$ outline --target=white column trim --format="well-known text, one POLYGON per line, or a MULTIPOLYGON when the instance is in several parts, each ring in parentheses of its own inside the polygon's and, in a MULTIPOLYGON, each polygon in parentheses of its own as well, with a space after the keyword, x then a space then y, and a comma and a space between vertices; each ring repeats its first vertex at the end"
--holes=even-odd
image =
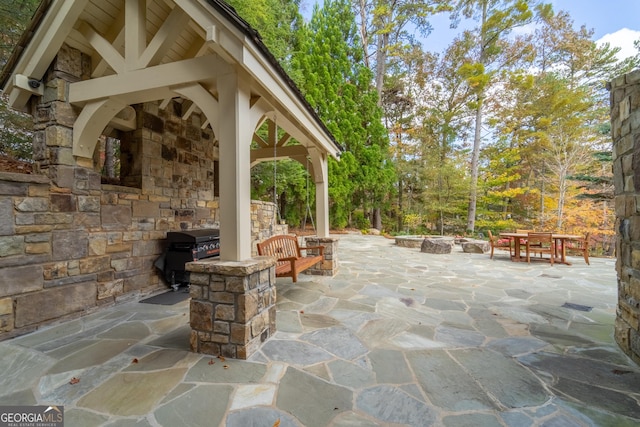
POLYGON ((329 231, 330 227, 329 220, 329 208, 328 185, 328 161, 327 154, 320 152, 317 148, 309 149, 309 154, 310 160, 313 166, 313 175, 316 191, 316 232, 319 237, 329 237, 329 231))
POLYGON ((220 188, 220 244, 221 248, 220 259, 224 261, 243 261, 252 257, 251 242, 250 152, 250 144, 254 129, 249 121, 250 115, 250 84, 234 71, 218 77, 218 102, 225 107, 220 110, 219 118, 220 188))

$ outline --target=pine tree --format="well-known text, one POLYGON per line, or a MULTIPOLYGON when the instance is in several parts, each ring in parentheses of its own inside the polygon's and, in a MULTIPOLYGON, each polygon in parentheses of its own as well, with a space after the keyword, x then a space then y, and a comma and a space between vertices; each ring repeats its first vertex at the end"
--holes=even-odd
POLYGON ((313 107, 338 141, 342 143, 346 151, 338 163, 330 162, 329 188, 331 220, 334 226, 340 227, 353 224, 353 216, 358 208, 363 215, 373 207, 380 204, 389 194, 394 177, 392 164, 388 160, 388 140, 381 119, 381 111, 377 106, 377 93, 371 84, 373 75, 364 64, 361 46, 350 4, 347 0, 325 1, 322 8, 315 7, 309 24, 304 26, 301 33, 299 49, 293 59, 293 67, 299 76, 305 76, 298 84, 313 107))

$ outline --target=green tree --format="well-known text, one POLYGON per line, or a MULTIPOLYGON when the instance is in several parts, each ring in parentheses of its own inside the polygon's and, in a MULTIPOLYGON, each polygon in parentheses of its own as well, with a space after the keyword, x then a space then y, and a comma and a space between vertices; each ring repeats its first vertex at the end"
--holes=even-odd
POLYGON ((229 4, 234 7, 240 16, 248 22, 254 28, 258 30, 263 41, 270 51, 287 71, 291 71, 290 66, 290 58, 296 43, 297 31, 304 20, 299 12, 300 0, 228 0, 229 4))
POLYGON ((424 74, 416 76, 420 106, 417 111, 420 118, 417 134, 421 141, 422 158, 426 160, 426 168, 430 170, 430 178, 426 186, 429 194, 424 196, 430 209, 438 211, 437 222, 440 234, 444 234, 445 222, 453 217, 459 218, 461 213, 462 190, 468 183, 461 155, 465 154, 464 140, 468 137, 467 132, 470 127, 471 112, 468 105, 474 93, 458 70, 462 65, 470 60, 473 49, 473 39, 468 32, 455 39, 443 54, 439 56, 425 55, 424 74))
POLYGON ((4 67, 18 41, 24 32, 40 2, 39 0, 0 0, 0 69, 4 67))
POLYGON ((389 193, 393 179, 393 166, 388 160, 388 140, 381 119, 381 111, 377 106, 377 93, 371 85, 372 75, 369 69, 364 65, 361 45, 350 4, 347 0, 325 1, 322 8, 315 6, 310 23, 302 28, 299 49, 293 59, 293 66, 301 76, 305 77, 299 84, 306 97, 338 141, 342 143, 346 151, 339 162, 330 164, 329 191, 331 202, 330 209, 332 224, 339 226, 350 224, 352 216, 356 208, 368 213, 372 206, 381 204, 389 193))
MULTIPOLYGON (((32 135, 33 123, 30 116, 13 110, 9 108, 6 97, 2 96, 0 100, 0 153, 23 160, 32 160, 32 135)), ((3 69, 3 74, 9 71, 4 69, 13 50, 17 45, 29 22, 40 2, 36 0, 0 0, 0 69, 3 69)))

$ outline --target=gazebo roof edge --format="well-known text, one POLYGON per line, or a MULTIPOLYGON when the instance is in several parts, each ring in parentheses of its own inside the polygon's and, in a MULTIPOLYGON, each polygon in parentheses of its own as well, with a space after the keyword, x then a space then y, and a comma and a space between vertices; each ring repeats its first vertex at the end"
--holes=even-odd
MULTIPOLYGON (((344 151, 343 145, 337 142, 334 136, 309 103, 298 87, 264 43, 258 31, 255 29, 237 13, 235 9, 222 0, 207 0, 207 3, 222 15, 238 29, 244 33, 256 46, 261 53, 289 87, 305 108, 317 122, 326 133, 334 145, 338 152, 344 151)), ((35 11, 31 21, 14 48, 7 62, 0 73, 0 90, 5 90, 7 84, 10 77, 13 73, 26 47, 29 43, 54 0, 43 0, 35 11)))

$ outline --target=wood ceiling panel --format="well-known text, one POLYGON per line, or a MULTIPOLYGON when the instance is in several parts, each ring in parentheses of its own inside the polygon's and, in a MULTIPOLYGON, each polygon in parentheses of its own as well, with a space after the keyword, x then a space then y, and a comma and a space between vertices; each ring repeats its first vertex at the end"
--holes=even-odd
MULTIPOLYGON (((110 7, 104 8, 101 2, 99 6, 93 3, 90 2, 80 18, 92 25, 99 33, 103 34, 107 32, 113 24, 119 15, 120 11, 110 7)), ((109 6, 106 1, 104 5, 109 6)))
POLYGON ((84 53, 88 55, 92 55, 93 49, 86 41, 84 37, 77 31, 73 30, 68 36, 65 40, 66 44, 67 44, 73 48, 77 49, 84 53))

